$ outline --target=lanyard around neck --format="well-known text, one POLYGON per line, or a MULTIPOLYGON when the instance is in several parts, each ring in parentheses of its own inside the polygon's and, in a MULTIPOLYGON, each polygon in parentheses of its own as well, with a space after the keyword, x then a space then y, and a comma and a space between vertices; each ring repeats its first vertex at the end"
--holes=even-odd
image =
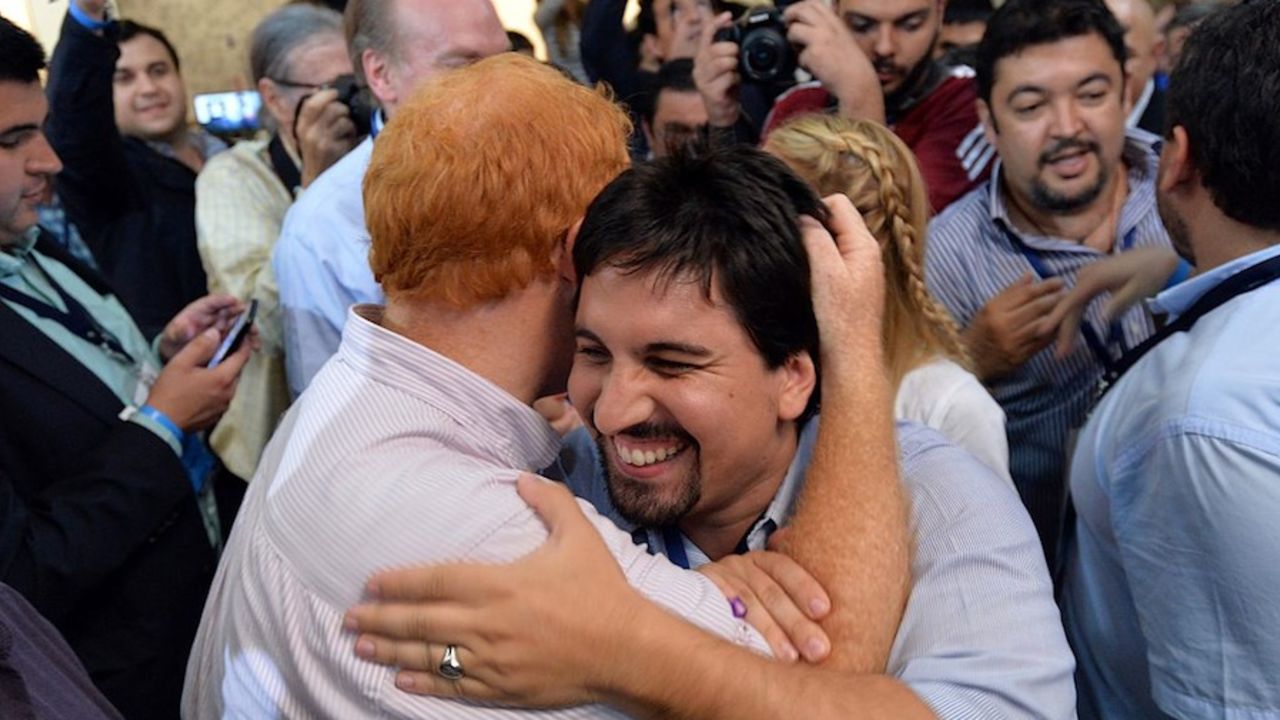
POLYGON ((34 267, 49 283, 66 307, 64 311, 6 285, 0 285, 0 297, 13 303, 24 307, 42 318, 56 322, 73 334, 90 343, 99 347, 114 359, 128 365, 135 365, 135 360, 125 349, 117 337, 95 320, 85 307, 64 290, 43 267, 34 254, 27 256, 34 267))
POLYGON ((1106 374, 1099 395, 1100 399, 1131 368, 1144 356, 1166 339, 1177 333, 1190 330, 1198 320, 1228 301, 1264 286, 1280 277, 1280 255, 1257 263, 1233 275, 1208 291, 1188 309, 1145 341, 1123 356, 1106 374))

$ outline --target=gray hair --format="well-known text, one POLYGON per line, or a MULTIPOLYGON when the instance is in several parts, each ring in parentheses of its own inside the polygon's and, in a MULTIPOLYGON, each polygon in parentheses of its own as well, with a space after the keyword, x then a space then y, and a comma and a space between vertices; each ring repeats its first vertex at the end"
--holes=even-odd
POLYGON ((263 78, 292 79, 294 69, 290 65, 290 57, 295 50, 312 42, 319 37, 329 35, 342 38, 342 15, 331 9, 307 3, 295 3, 281 7, 264 18, 253 31, 249 54, 251 75, 255 84, 263 78))

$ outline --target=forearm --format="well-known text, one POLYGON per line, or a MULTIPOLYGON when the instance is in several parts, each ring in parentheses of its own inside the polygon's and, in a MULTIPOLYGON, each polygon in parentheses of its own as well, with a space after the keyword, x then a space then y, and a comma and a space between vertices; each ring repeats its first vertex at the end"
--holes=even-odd
MULTIPOLYGON (((98 214, 123 210, 129 175, 121 138, 115 124, 112 91, 112 77, 118 52, 114 42, 85 28, 69 15, 64 20, 59 41, 52 55, 46 88, 50 109, 45 131, 50 142, 65 166, 58 179, 59 191, 67 202, 70 210, 98 214)), ((78 222, 86 222, 85 217, 73 217, 78 222)))
POLYGON ((601 663, 611 669, 600 687, 602 699, 637 717, 674 718, 685 720, 771 720, 781 717, 803 717, 815 720, 861 718, 931 718, 931 711, 905 686, 892 678, 870 675, 853 676, 836 670, 805 665, 782 665, 718 639, 653 606, 640 610, 626 631, 627 637, 609 639, 619 655, 617 662, 601 663))
POLYGON ((832 611, 821 624, 833 642, 828 666, 850 673, 883 673, 909 590, 909 544, 907 534, 907 505, 899 478, 890 386, 880 349, 879 331, 868 326, 848 335, 849 341, 829 343, 835 351, 823 351, 823 399, 821 425, 803 492, 784 549, 826 588, 832 600, 832 611))

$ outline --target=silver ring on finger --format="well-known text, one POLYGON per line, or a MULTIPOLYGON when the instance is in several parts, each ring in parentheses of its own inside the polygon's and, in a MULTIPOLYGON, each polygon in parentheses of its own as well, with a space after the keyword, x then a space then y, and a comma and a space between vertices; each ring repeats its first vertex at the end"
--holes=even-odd
POLYGON ((445 648, 442 658, 437 668, 437 673, 442 677, 448 680, 454 681, 458 681, 465 677, 465 672, 459 658, 456 645, 449 644, 445 648))

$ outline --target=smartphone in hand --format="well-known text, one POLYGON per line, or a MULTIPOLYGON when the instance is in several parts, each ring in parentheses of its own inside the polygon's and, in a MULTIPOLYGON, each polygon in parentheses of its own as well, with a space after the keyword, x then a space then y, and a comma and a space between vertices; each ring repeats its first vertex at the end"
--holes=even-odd
POLYGON ((248 309, 239 316, 224 338, 213 356, 206 366, 209 368, 214 368, 239 349, 251 330, 257 311, 258 301, 254 298, 250 303, 248 309))

